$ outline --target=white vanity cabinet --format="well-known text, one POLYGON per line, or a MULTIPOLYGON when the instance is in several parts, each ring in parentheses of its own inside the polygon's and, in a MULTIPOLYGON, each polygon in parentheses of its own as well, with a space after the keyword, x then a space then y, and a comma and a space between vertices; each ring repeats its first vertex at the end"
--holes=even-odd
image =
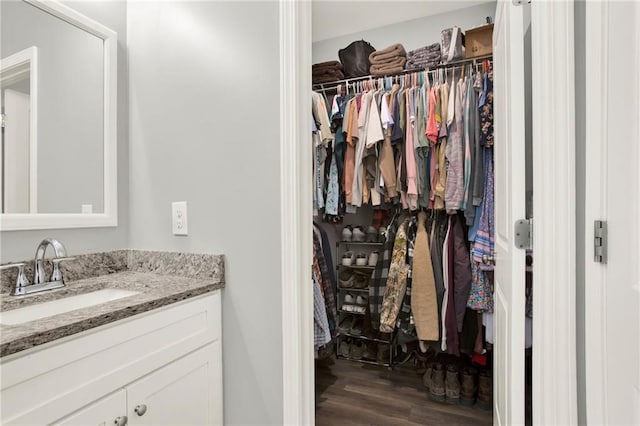
POLYGON ((1 425, 7 425, 213 425, 222 424, 222 382, 220 289, 210 293, 140 314, 47 344, 0 359, 1 391, 1 425))

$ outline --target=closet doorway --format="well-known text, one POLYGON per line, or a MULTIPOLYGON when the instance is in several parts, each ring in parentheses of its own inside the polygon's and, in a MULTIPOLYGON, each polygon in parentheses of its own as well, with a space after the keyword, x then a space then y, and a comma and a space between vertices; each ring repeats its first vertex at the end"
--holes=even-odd
MULTIPOLYGON (((524 338, 525 334, 524 325, 524 311, 525 301, 517 295, 525 295, 524 276, 525 254, 524 250, 517 252, 511 248, 514 244, 513 238, 517 232, 513 229, 513 223, 503 223, 497 222, 496 227, 496 238, 502 238, 504 252, 495 254, 496 269, 501 268, 501 256, 507 256, 511 253, 517 253, 508 262, 503 262, 505 269, 501 300, 503 312, 505 319, 498 318, 494 327, 495 335, 504 337, 497 345, 505 345, 494 350, 501 353, 500 371, 494 370, 493 378, 496 385, 493 396, 493 421, 497 424, 513 424, 524 423, 524 376, 524 338)), ((313 395, 312 378, 313 364, 308 357, 310 353, 309 346, 302 345, 295 350, 291 343, 296 339, 291 339, 285 342, 285 363, 289 360, 296 361, 300 369, 297 373, 293 371, 285 374, 284 388, 285 394, 285 422, 308 424, 313 423, 314 403, 309 397, 313 395), (287 400, 288 395, 292 400, 287 400)), ((508 221, 516 217, 524 218, 525 208, 524 137, 515 140, 519 144, 516 148, 512 139, 504 146, 504 151, 501 158, 496 151, 496 181, 503 172, 502 179, 506 180, 496 183, 496 189, 501 185, 509 191, 516 191, 515 186, 519 186, 518 201, 514 201, 512 193, 506 192, 507 200, 503 202, 506 207, 504 219, 495 219, 508 221), (513 178, 514 170, 522 175, 518 178, 513 178)), ((503 8, 504 27, 500 27, 501 23, 496 21, 496 26, 504 31, 502 39, 494 37, 494 41, 502 41, 502 45, 494 44, 494 48, 505 52, 502 63, 497 58, 498 52, 494 49, 494 68, 496 73, 502 72, 508 75, 512 72, 523 74, 524 60, 523 46, 524 42, 524 12, 514 12, 514 8, 520 7, 508 2, 500 2, 498 9, 503 8), (518 53, 514 40, 520 40, 518 53), (514 62, 521 68, 514 68, 514 62), (510 21, 515 15, 517 20, 510 21)), ((561 423, 575 415, 575 393, 564 392, 572 386, 565 374, 561 374, 560 385, 556 390, 549 390, 550 377, 559 372, 557 361, 555 367, 550 363, 545 365, 546 372, 540 372, 539 389, 548 390, 547 396, 537 399, 533 398, 534 419, 538 412, 537 422, 550 422, 561 423), (550 394, 557 401, 563 401, 566 407, 565 411, 545 412, 543 405, 548 405, 550 394)), ((299 56, 286 56, 287 48, 283 59, 283 67, 289 70, 308 69, 311 62, 309 52, 304 53, 310 34, 304 30, 306 20, 310 19, 310 7, 298 5, 297 7, 283 6, 283 14, 285 21, 291 25, 284 30, 284 39, 293 45, 283 44, 299 54, 299 56), (299 65, 293 66, 297 60, 299 65)), ((522 80, 523 75, 518 84, 514 83, 513 78, 501 88, 508 93, 513 93, 512 97, 503 97, 504 102, 509 101, 508 106, 504 105, 501 113, 509 113, 504 117, 503 128, 498 120, 496 130, 501 129, 512 138, 518 138, 518 132, 524 132, 525 121, 524 117, 525 113, 523 105, 515 105, 514 100, 524 103, 524 84, 522 80)), ((298 313, 301 321, 297 323, 301 326, 299 342, 310 342, 314 341, 311 331, 313 322, 310 317, 311 310, 312 292, 307 289, 298 290, 286 297, 294 299, 299 296, 305 300, 299 305, 307 308, 298 313), (304 299, 305 293, 308 298, 304 299)), ((298 195, 302 194, 304 199, 311 201, 313 185, 309 178, 313 171, 301 166, 301 170, 290 169, 283 171, 283 177, 288 175, 297 178, 296 182, 310 184, 307 188, 298 189, 293 185, 288 189, 294 191, 284 192, 298 195), (301 175, 303 171, 309 172, 306 176, 301 175)), ((551 23, 546 29, 552 34, 558 35, 554 51, 568 50, 573 47, 569 41, 565 43, 566 35, 566 28, 551 23)), ((300 101, 300 105, 304 104, 305 96, 301 93, 310 86, 309 76, 303 77, 298 76, 297 80, 290 88, 300 101)), ((541 23, 543 17, 553 15, 567 17, 571 17, 572 10, 562 10, 556 6, 549 6, 539 9, 538 14, 541 23)), ((295 149, 285 144, 286 149, 291 149, 292 157, 303 160, 298 164, 309 164, 308 159, 312 157, 311 152, 306 148, 295 149)), ((545 318, 546 312, 539 316, 545 321, 540 321, 540 332, 551 331, 549 319, 563 317, 556 313, 545 318)), ((306 242, 310 244, 306 247, 312 247, 311 242, 304 237, 304 228, 300 227, 309 219, 301 220, 296 221, 298 236, 295 243, 306 242)), ((548 255, 553 256, 557 250, 553 249, 552 239, 547 238, 535 247, 544 248, 548 255)), ((562 368, 568 368, 569 374, 575 367, 565 361, 571 357, 571 349, 562 354, 562 368)), ((344 254, 337 251, 326 256, 331 258, 334 264, 342 263, 344 254)), ((533 51, 533 57, 538 53, 539 66, 546 66, 550 59, 539 52, 533 51)), ((554 129, 561 127, 555 118, 546 117, 549 128, 554 129)), ((570 334, 567 339, 556 343, 563 349, 573 345, 570 334)), ((557 189, 551 188, 548 182, 539 188, 549 189, 549 193, 557 197, 557 189)), ((298 116, 300 121, 307 121, 301 107, 293 116, 298 116)), ((340 227, 340 232, 333 230, 333 238, 342 239, 344 227, 340 227)), ((548 353, 540 352, 538 362, 551 359, 548 353)), ((346 262, 357 262, 357 253, 353 253, 354 256, 346 255, 346 262)), ((565 245, 565 240, 572 235, 561 235, 555 241, 565 245)), ((336 307, 345 307, 344 298, 340 300, 341 296, 337 296, 336 307)), ((300 125, 298 129, 302 137, 308 130, 307 125, 300 125)), ((570 299, 570 294, 559 295, 559 301, 563 303, 570 299)), ((343 280, 349 282, 350 278, 346 274, 341 278, 338 273, 335 281, 343 280)), ((358 330, 356 321, 352 321, 350 331, 358 330)), ((285 323, 288 313, 294 319, 296 313, 285 310, 285 323)), ((335 317, 335 327, 340 328, 341 318, 335 317)), ((353 353, 352 343, 342 354, 353 353)), ((571 193, 566 203, 571 211, 571 193)), ((297 255, 296 259, 305 261, 304 255, 297 255)), ((560 222, 565 223, 570 220, 561 216, 560 222)), ((359 305, 350 300, 348 305, 354 306, 359 305)), ((329 104, 324 106, 330 111, 333 105, 329 104)), ((560 178, 564 182, 570 179, 566 176, 560 178)), ((334 350, 340 355, 340 345, 334 350)), ((365 407, 364 412, 376 412, 365 407)), ((536 119, 534 98, 534 112, 531 116, 536 119)), ((566 87, 572 87, 572 82, 568 81, 566 87)), ((328 245, 333 248, 335 242, 331 241, 328 245)), ((552 332, 546 338, 555 337, 552 332)), ((299 277, 304 275, 301 267, 299 277)), ((567 274, 564 270, 555 273, 567 274)), ((544 291, 540 291, 540 296, 545 296, 544 291)), ((355 231, 351 229, 351 239, 355 231)), ((572 306, 567 301, 570 312, 572 306)), ((570 318, 569 324, 576 319, 570 318)), ((546 214, 544 207, 540 211, 546 214)), ((365 234, 367 230, 358 230, 365 234)), ((571 275, 568 282, 571 287, 571 275)), ((357 423, 357 419, 348 419, 357 423)), ((367 267, 370 256, 367 256, 367 267)), ((570 261, 565 268, 569 269, 570 261)), ((496 206, 500 203, 496 199, 496 206)), ((350 296, 357 301, 357 297, 350 296)), ((360 357, 356 351, 356 358, 360 357)), ((544 267, 540 271, 545 272, 544 267)), ((545 27, 541 24, 539 28, 545 27)), ((563 128, 567 127, 565 122, 563 128)), ((503 133, 502 137, 507 138, 503 133)))

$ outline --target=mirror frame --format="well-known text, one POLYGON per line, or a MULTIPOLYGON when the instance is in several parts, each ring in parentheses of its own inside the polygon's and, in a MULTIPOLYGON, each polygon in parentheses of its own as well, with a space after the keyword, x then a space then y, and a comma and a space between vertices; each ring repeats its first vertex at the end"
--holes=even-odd
POLYGON ((89 214, 75 213, 22 213, 0 214, 0 231, 82 228, 103 227, 113 227, 118 225, 117 200, 117 33, 92 19, 57 1, 47 0, 22 0, 103 40, 104 49, 103 54, 104 75, 103 86, 103 142, 104 164, 103 187, 104 209, 102 213, 89 214))

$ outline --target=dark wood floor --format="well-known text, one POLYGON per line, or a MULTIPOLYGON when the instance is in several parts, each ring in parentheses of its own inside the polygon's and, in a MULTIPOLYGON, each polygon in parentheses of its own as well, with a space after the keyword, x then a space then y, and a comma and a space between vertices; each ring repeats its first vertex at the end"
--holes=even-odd
POLYGON ((425 425, 429 426, 448 425, 492 425, 492 412, 458 405, 434 402, 429 399, 422 384, 422 377, 416 374, 412 366, 408 365, 397 367, 391 372, 385 368, 363 364, 351 361, 330 359, 316 362, 316 425, 320 426, 375 425, 380 426, 425 425))

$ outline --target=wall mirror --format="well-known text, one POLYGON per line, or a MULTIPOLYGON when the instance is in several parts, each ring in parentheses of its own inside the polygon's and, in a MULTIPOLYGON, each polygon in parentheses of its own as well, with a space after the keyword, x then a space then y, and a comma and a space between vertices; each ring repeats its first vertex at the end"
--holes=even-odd
POLYGON ((17 230, 117 226, 116 102, 117 86, 117 36, 115 32, 69 7, 56 1, 23 0, 0 2, 0 103, 2 118, 2 145, 0 151, 0 231, 17 230))

